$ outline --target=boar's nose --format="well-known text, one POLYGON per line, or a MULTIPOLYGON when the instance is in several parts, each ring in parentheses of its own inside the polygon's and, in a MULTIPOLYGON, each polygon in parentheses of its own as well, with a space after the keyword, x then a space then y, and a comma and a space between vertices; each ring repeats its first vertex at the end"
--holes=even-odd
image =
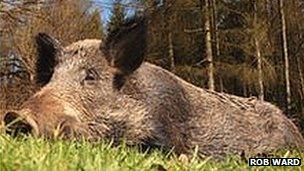
POLYGON ((4 115, 4 121, 6 133, 10 135, 15 136, 22 134, 27 135, 35 132, 34 129, 33 123, 31 123, 24 117, 23 117, 19 114, 15 112, 9 112, 4 115))

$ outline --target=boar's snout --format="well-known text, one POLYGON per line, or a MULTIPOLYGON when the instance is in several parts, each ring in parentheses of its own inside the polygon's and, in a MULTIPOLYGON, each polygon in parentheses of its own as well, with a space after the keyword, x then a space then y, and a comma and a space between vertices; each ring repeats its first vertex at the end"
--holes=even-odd
POLYGON ((37 125, 34 120, 25 117, 14 111, 10 111, 12 112, 9 112, 4 115, 4 120, 3 118, 5 129, 7 134, 14 136, 20 135, 21 134, 26 135, 33 134, 31 135, 36 135, 37 133, 37 125))

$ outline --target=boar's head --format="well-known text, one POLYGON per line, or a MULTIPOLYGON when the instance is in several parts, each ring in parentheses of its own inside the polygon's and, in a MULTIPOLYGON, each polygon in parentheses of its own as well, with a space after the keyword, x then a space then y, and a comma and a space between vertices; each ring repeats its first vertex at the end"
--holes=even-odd
MULTIPOLYGON (((91 136, 89 124, 85 122, 98 121, 98 115, 105 111, 113 109, 120 96, 119 91, 124 85, 125 80, 142 64, 146 45, 146 20, 141 18, 137 18, 128 20, 120 29, 110 32, 105 40, 85 40, 74 43, 66 47, 62 47, 59 42, 47 34, 39 33, 36 37, 37 51, 38 56, 36 66, 37 73, 36 80, 41 89, 23 105, 22 110, 8 112, 4 117, 4 121, 8 128, 7 132, 11 133, 15 132, 30 133, 40 136, 51 137, 55 135, 63 135, 63 137, 76 136, 91 136), (17 117, 22 119, 16 121, 17 117)), ((98 134, 108 128, 100 123, 98 127, 98 134)))

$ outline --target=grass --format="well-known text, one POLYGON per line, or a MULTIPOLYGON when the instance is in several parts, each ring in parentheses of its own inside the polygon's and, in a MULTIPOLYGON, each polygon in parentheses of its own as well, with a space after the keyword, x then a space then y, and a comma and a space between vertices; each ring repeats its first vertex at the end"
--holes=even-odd
MULTIPOLYGON (((93 171, 98 170, 104 170, 108 171, 115 170, 136 170, 140 171, 149 170, 209 170, 282 170, 304 170, 300 167, 249 167, 247 163, 238 157, 227 157, 225 160, 217 161, 211 158, 203 159, 198 159, 195 154, 187 164, 180 162, 174 154, 166 153, 159 151, 153 151, 149 153, 140 152, 134 147, 127 147, 123 144, 118 147, 113 147, 108 143, 91 144, 87 142, 75 142, 59 140, 51 141, 40 139, 30 138, 14 138, 0 133, 0 171, 12 170, 33 171, 44 171, 52 170, 56 171, 75 170, 89 170, 93 171)), ((304 159, 304 154, 286 152, 281 154, 282 157, 293 157, 295 156, 304 159)))

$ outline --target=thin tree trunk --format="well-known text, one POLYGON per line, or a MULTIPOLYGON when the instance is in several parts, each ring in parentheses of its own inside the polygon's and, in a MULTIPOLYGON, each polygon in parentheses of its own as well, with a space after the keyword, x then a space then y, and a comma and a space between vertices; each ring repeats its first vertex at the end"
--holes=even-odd
POLYGON ((290 112, 291 106, 291 97, 290 82, 289 67, 288 46, 287 41, 286 24, 283 0, 279 0, 280 9, 282 30, 283 48, 283 52, 285 63, 285 73, 286 89, 286 93, 287 109, 287 113, 290 112))
POLYGON ((219 77, 220 87, 220 92, 224 92, 223 80, 221 76, 219 77))
POLYGON ((260 48, 259 41, 257 39, 259 38, 255 38, 256 54, 258 65, 258 77, 259 81, 258 79, 259 83, 259 99, 263 101, 264 99, 264 92, 263 77, 262 65, 262 61, 261 57, 260 48))
POLYGON ((219 57, 220 55, 220 46, 219 39, 218 24, 217 25, 218 19, 218 12, 217 7, 216 0, 212 0, 212 10, 213 18, 214 34, 214 38, 216 49, 215 47, 215 52, 216 56, 214 57, 219 57))
MULTIPOLYGON (((297 68, 299 73, 300 85, 301 89, 300 90, 300 100, 303 101, 304 101, 304 79, 303 74, 301 68, 301 61, 299 56, 295 59, 297 59, 297 68)), ((302 103, 300 103, 301 110, 304 114, 304 104, 302 103)))
POLYGON ((173 1, 172 2, 168 0, 169 1, 164 1, 164 5, 166 10, 164 14, 165 16, 164 15, 166 22, 165 20, 166 26, 166 31, 168 44, 167 49, 168 50, 169 66, 170 70, 173 71, 175 67, 174 54, 173 40, 172 33, 172 27, 175 22, 175 16, 172 15, 172 13, 170 13, 170 9, 169 8, 173 1))
POLYGON ((266 8, 265 6, 266 10, 267 16, 269 19, 271 15, 271 0, 266 0, 266 6, 265 4, 266 8))
POLYGON ((243 95, 244 97, 248 97, 247 92, 247 90, 246 83, 243 83, 243 95))
POLYGON ((209 5, 209 1, 207 0, 205 0, 205 29, 206 33, 205 37, 206 49, 207 61, 209 62, 208 67, 208 89, 214 91, 215 89, 214 82, 213 69, 214 71, 213 64, 212 47, 211 29, 210 28, 210 16, 209 5))
POLYGON ((301 65, 299 57, 300 58, 299 56, 297 59, 298 66, 298 70, 300 79, 301 90, 303 95, 304 95, 304 78, 303 74, 301 70, 301 65))
POLYGON ((169 53, 170 67, 171 71, 174 70, 175 66, 174 55, 173 44, 172 37, 172 33, 170 30, 168 34, 169 49, 169 53))
POLYGON ((258 73, 259 91, 259 99, 262 101, 264 101, 264 92, 263 77, 262 64, 262 60, 260 48, 260 43, 257 32, 258 32, 258 16, 257 1, 255 1, 254 4, 254 11, 255 9, 254 16, 254 27, 255 31, 254 38, 256 53, 257 62, 258 66, 258 73))

